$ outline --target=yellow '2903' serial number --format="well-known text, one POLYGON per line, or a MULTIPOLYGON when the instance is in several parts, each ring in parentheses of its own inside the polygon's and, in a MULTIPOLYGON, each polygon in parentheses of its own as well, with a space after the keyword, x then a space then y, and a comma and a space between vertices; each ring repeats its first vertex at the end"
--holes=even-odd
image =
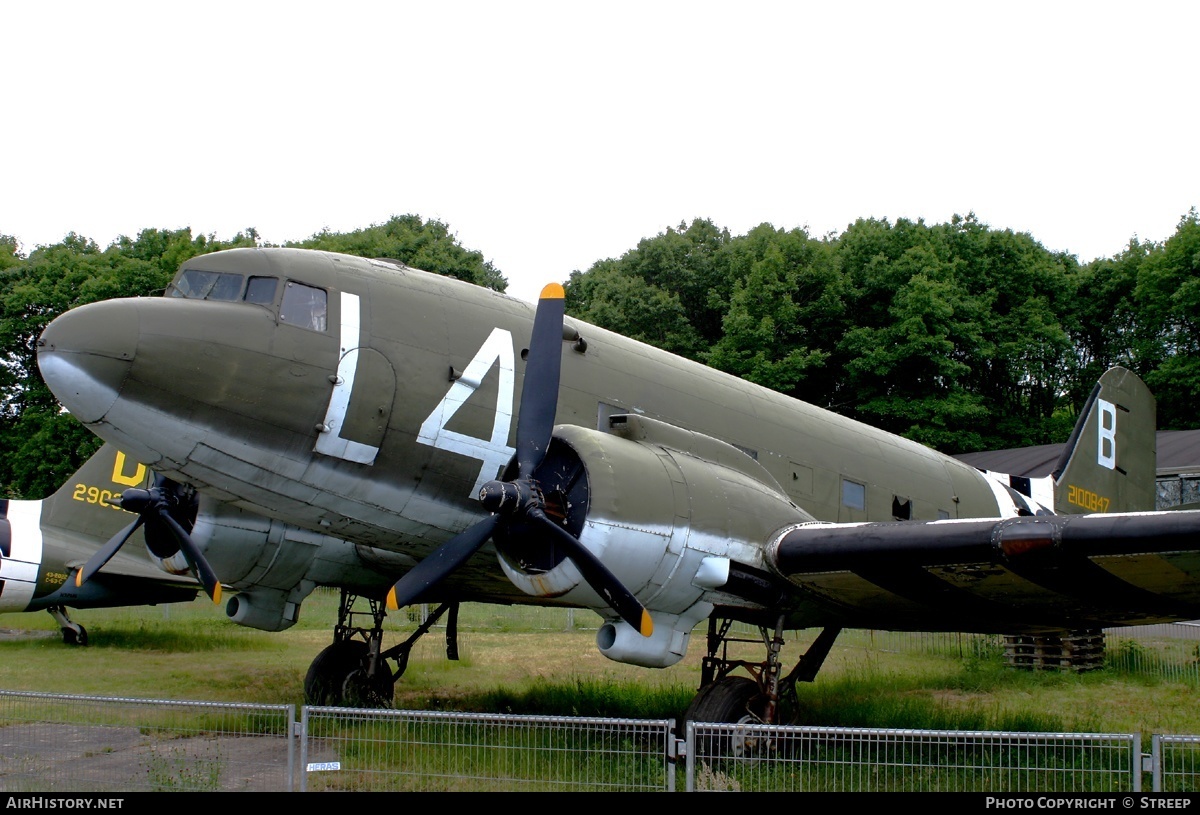
POLYGON ((1088 490, 1072 485, 1068 485, 1068 494, 1067 499, 1068 503, 1076 505, 1093 512, 1107 512, 1111 502, 1109 498, 1101 496, 1088 490))
POLYGON ((107 489, 102 489, 80 483, 74 485, 72 499, 91 504, 96 504, 120 511, 120 507, 110 502, 120 498, 120 494, 107 489))

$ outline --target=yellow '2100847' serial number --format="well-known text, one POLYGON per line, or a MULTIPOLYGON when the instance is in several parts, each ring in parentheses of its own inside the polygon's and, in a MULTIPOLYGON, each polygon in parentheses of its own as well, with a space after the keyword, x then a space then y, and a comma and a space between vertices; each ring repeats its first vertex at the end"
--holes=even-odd
POLYGON ((74 485, 72 497, 76 500, 91 504, 95 504, 121 511, 120 507, 111 502, 120 498, 120 493, 80 483, 74 485))
POLYGON ((1068 494, 1067 499, 1068 503, 1076 505, 1093 512, 1107 512, 1111 502, 1109 498, 1097 494, 1088 490, 1072 485, 1068 485, 1068 494))

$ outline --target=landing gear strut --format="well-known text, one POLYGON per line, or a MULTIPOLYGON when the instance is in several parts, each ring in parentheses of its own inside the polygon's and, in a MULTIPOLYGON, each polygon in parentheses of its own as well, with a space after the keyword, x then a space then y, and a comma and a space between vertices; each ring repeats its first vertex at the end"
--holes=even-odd
POLYGON ((449 612, 446 637, 448 659, 458 659, 457 640, 458 603, 442 604, 428 616, 406 640, 387 650, 382 649, 383 627, 386 611, 384 601, 361 597, 369 604, 369 610, 357 611, 353 609, 360 597, 342 589, 339 603, 338 620, 334 630, 334 642, 321 651, 311 664, 304 682, 306 704, 320 706, 368 707, 390 707, 393 699, 395 682, 406 670, 411 647, 444 615, 449 612), (355 622, 369 616, 369 627, 355 622), (388 660, 395 660, 397 665, 395 672, 389 667, 388 660))
POLYGON ((685 720, 718 723, 756 723, 775 724, 784 723, 783 710, 790 706, 795 716, 795 682, 800 681, 812 682, 842 629, 838 628, 825 628, 789 673, 781 678, 780 652, 784 643, 783 634, 784 619, 781 615, 773 629, 759 626, 759 638, 766 648, 766 658, 759 662, 729 658, 729 643, 760 641, 730 636, 734 620, 715 617, 709 619, 707 653, 703 661, 700 688, 685 714, 685 720), (737 668, 743 668, 750 676, 732 675, 737 668))
POLYGON ((70 620, 65 606, 57 605, 48 607, 47 610, 59 625, 61 630, 64 644, 85 646, 89 643, 86 629, 81 625, 70 620))

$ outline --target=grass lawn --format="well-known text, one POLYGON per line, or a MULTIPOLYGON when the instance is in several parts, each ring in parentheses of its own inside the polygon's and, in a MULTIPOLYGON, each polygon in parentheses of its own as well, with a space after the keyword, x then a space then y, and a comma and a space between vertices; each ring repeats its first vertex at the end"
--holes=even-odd
MULTIPOLYGON (((802 725, 1140 734, 1148 741, 1153 733, 1200 734, 1200 697, 1195 680, 1106 668, 1085 673, 1022 671, 1005 666, 1000 649, 963 645, 924 647, 917 635, 896 636, 873 632, 843 632, 816 681, 798 686, 802 725)), ((72 619, 88 628, 88 647, 64 646, 53 619, 46 613, 0 614, 0 690, 161 699, 303 705, 303 679, 313 657, 331 641, 338 594, 320 590, 305 602, 300 623, 285 632, 263 632, 234 625, 204 597, 187 604, 72 612, 72 619)), ((436 627, 413 647, 407 670, 396 684, 395 708, 666 719, 682 713, 699 683, 705 627, 695 629, 687 658, 668 669, 649 669, 612 662, 598 652, 593 641, 599 618, 591 612, 468 605, 460 614, 459 661, 446 660, 443 628, 436 627)), ((414 627, 403 613, 387 618, 385 648, 407 636, 414 627)), ((788 668, 799 657, 812 632, 790 634, 783 655, 788 668)), ((746 658, 760 659, 762 648, 747 646, 746 658)))

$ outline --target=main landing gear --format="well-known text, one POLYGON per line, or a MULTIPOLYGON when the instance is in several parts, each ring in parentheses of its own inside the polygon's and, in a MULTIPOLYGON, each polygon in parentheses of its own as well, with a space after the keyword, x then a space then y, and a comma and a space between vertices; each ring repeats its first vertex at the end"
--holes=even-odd
POLYGON ((431 613, 405 641, 387 650, 382 650, 383 624, 386 612, 383 600, 361 598, 369 604, 369 611, 357 611, 353 609, 360 597, 342 589, 339 602, 338 622, 334 630, 334 642, 321 651, 310 665, 304 682, 305 700, 308 705, 368 708, 390 708, 393 699, 395 682, 406 670, 411 647, 443 616, 447 615, 447 658, 458 660, 457 637, 458 603, 444 603, 431 613), (365 617, 370 617, 369 627, 355 623, 365 617), (393 672, 387 660, 396 660, 397 668, 393 672))
POLYGON ((685 714, 681 728, 689 721, 715 723, 754 724, 781 724, 793 719, 796 713, 795 683, 799 681, 812 682, 842 629, 825 628, 787 676, 781 677, 780 651, 783 645, 783 616, 778 619, 773 630, 759 626, 760 640, 766 648, 766 658, 759 662, 730 658, 729 650, 730 643, 750 643, 760 641, 730 636, 733 620, 711 616, 709 620, 706 655, 703 661, 700 688, 685 714), (750 677, 732 674, 739 668, 744 669, 750 677))

